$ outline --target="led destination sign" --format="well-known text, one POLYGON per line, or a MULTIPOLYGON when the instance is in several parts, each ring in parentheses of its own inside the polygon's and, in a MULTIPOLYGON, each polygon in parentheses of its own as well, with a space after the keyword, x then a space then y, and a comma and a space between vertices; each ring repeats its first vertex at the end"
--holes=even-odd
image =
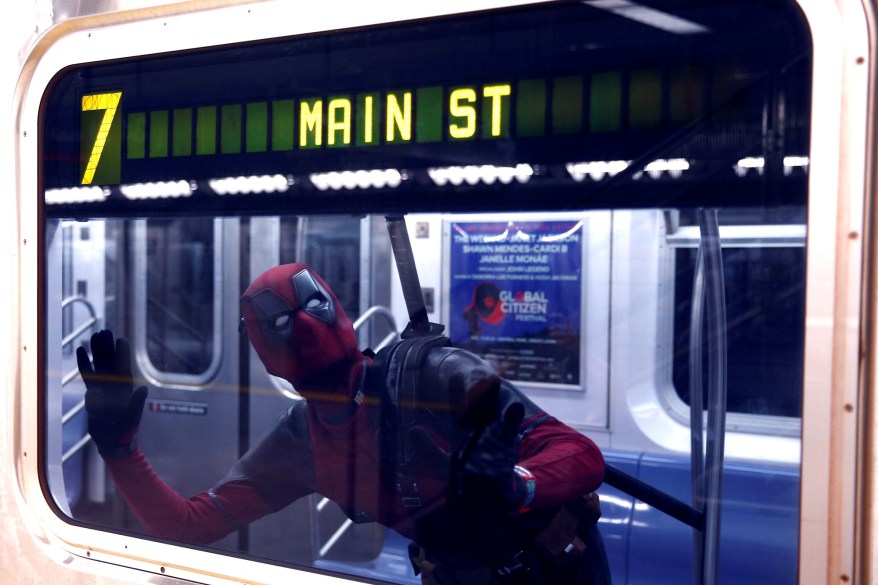
MULTIPOLYGON (((126 111, 126 90, 84 95, 81 101, 80 184, 116 184, 123 181, 123 161, 270 153, 392 145, 464 142, 478 140, 573 135, 584 131, 598 133, 619 130, 625 113, 628 125, 646 129, 661 123, 662 79, 659 70, 642 70, 625 76, 620 72, 445 87, 435 86, 316 97, 277 97, 244 102, 126 111), (622 107, 623 81, 637 90, 622 107)), ((678 77, 673 83, 688 86, 699 85, 694 78, 678 77)), ((681 112, 678 117, 689 116, 693 112, 681 112)))
MULTIPOLYGON (((783 43, 736 46, 740 23, 711 22, 708 34, 675 34, 577 2, 551 2, 505 10, 352 29, 71 65, 55 75, 41 104, 39 137, 41 184, 50 213, 60 216, 115 216, 187 213, 264 213, 273 205, 303 213, 331 202, 348 210, 487 208, 510 204, 526 207, 599 205, 686 204, 696 181, 710 181, 735 206, 766 198, 767 194, 746 184, 759 178, 758 172, 746 172, 740 160, 764 161, 767 178, 788 158, 808 151, 808 58, 797 59, 800 49, 783 43), (272 188, 225 188, 228 182, 263 177, 273 180, 272 188), (784 148, 767 153, 764 133, 777 135, 784 148), (784 90, 783 100, 774 99, 775 86, 784 90), (784 115, 768 115, 780 104, 784 115)), ((800 197, 803 173, 791 174, 772 184, 776 202, 800 197)))

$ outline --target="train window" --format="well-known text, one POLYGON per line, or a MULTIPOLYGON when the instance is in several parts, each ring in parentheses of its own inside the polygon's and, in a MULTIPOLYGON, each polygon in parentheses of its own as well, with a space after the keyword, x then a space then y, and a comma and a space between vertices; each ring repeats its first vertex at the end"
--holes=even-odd
MULTIPOLYGON (((794 583, 798 556, 799 427, 803 380, 804 298, 810 141, 811 39, 797 7, 781 2, 677 0, 650 3, 554 2, 231 45, 73 65, 56 74, 42 103, 40 136, 43 234, 41 345, 47 485, 64 517, 93 528, 296 569, 395 583, 418 583, 412 564, 426 570, 436 558, 500 570, 498 563, 561 506, 599 487, 597 446, 608 463, 689 502, 690 436, 690 363, 704 364, 705 388, 728 387, 728 489, 723 491, 722 582, 794 583), (496 473, 479 449, 508 426, 521 432, 490 445, 525 445, 501 460, 512 465, 527 455, 556 474, 548 483, 507 465, 525 488, 499 493, 510 481, 472 481, 467 472, 496 473), (67 297, 78 291, 93 296, 96 319, 77 331, 67 297), (563 495, 534 511, 535 485, 548 485, 563 495), (711 319, 693 319, 693 299, 709 298, 711 319), (466 365, 445 377, 439 356, 454 355, 466 365), (711 367, 720 352, 728 357, 727 384, 711 367), (576 465, 556 453, 568 440, 576 444, 576 465), (711 285, 699 292, 699 253, 711 285)), ((677 583, 691 580, 691 532, 610 486, 601 522, 611 572, 631 582, 677 583)))
POLYGON ((171 373, 198 376, 207 372, 220 349, 215 332, 216 310, 216 287, 222 282, 221 263, 215 256, 221 256, 221 250, 217 249, 213 221, 209 219, 194 220, 175 219, 171 220, 150 220, 146 222, 144 235, 145 285, 139 286, 135 294, 140 298, 138 313, 144 317, 143 321, 138 320, 138 329, 145 331, 146 362, 158 373, 171 373))
POLYGON ((362 312, 360 286, 368 286, 368 278, 360 274, 361 234, 361 219, 351 216, 313 216, 303 217, 283 218, 281 225, 281 252, 278 263, 283 264, 298 261, 304 261, 317 270, 331 282, 336 283, 334 290, 349 316, 355 320, 362 312))
MULTIPOLYGON (((801 415, 801 364, 804 357, 804 320, 805 228, 793 217, 771 218, 767 224, 722 225, 728 221, 743 221, 738 213, 719 223, 723 242, 723 267, 727 298, 728 322, 728 411, 733 413, 797 418, 801 415), (764 387, 772 387, 772 392, 764 392, 764 387), (774 223, 784 219, 787 223, 774 223)), ((693 287, 698 251, 698 227, 677 225, 668 238, 673 257, 674 320, 673 365, 673 386, 680 399, 688 406, 691 387, 689 376, 690 321, 692 317, 693 287)), ((788 429, 775 420, 765 426, 788 429)), ((706 392, 706 379, 702 379, 701 389, 706 392)), ((741 425, 748 419, 732 419, 741 425)))

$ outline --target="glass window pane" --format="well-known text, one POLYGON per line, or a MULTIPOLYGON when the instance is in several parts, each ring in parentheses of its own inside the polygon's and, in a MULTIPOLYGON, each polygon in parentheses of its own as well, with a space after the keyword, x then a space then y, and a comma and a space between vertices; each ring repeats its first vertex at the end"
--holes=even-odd
MULTIPOLYGON (((579 541, 603 536, 609 570, 617 582, 692 583, 692 529, 618 479, 624 472, 683 502, 692 502, 690 423, 692 364, 700 364, 705 397, 710 397, 710 352, 726 342, 730 461, 724 468, 719 572, 722 583, 797 582, 799 465, 810 127, 811 49, 809 34, 794 4, 684 1, 620 11, 606 3, 559 2, 72 67, 58 75, 43 104, 44 354, 47 485, 62 511, 84 525, 222 551, 282 566, 398 583, 419 583, 412 566, 514 573, 512 558, 546 540, 561 508, 579 518, 579 541), (711 252, 696 218, 716 211, 726 328, 692 318, 698 251, 711 252), (603 503, 599 523, 582 503, 595 490, 603 503), (690 348, 692 332, 701 332, 702 346, 690 348)), ((548 582, 576 582, 547 561, 548 582)), ((563 550, 578 551, 578 540, 565 533, 563 550)))

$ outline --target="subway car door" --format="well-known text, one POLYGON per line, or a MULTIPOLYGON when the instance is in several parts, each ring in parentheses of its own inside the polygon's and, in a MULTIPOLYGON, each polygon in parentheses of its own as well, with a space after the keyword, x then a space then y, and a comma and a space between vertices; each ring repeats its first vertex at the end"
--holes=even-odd
MULTIPOLYGON (((150 389, 137 441, 158 474, 185 498, 210 488, 230 470, 239 456, 240 409, 238 311, 239 281, 239 219, 177 217, 126 222, 125 236, 127 257, 118 267, 134 271, 134 287, 124 295, 131 308, 119 316, 129 332, 136 367, 150 389)), ((238 548, 238 535, 232 533, 217 545, 238 548)))

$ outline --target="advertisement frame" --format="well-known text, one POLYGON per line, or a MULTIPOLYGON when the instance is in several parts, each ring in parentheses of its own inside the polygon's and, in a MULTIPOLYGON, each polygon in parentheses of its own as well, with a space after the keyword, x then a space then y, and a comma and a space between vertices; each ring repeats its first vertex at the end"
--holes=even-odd
POLYGON ((450 291, 442 301, 441 311, 443 323, 447 324, 447 333, 456 346, 465 347, 496 365, 491 355, 461 341, 462 329, 459 320, 452 319, 452 311, 463 311, 464 307, 454 306, 451 294, 454 267, 452 261, 454 245, 453 226, 457 224, 486 225, 494 224, 498 226, 511 225, 515 223, 523 224, 560 223, 578 223, 577 228, 580 234, 577 251, 579 255, 578 294, 576 313, 578 313, 578 344, 576 359, 578 363, 576 383, 562 383, 519 379, 515 377, 508 378, 523 390, 579 392, 585 392, 588 378, 586 374, 588 358, 585 349, 588 340, 587 295, 589 267, 588 251, 589 231, 589 214, 584 212, 570 213, 561 213, 521 214, 511 214, 499 220, 496 215, 482 214, 474 214, 447 216, 442 220, 442 274, 443 290, 450 291))

